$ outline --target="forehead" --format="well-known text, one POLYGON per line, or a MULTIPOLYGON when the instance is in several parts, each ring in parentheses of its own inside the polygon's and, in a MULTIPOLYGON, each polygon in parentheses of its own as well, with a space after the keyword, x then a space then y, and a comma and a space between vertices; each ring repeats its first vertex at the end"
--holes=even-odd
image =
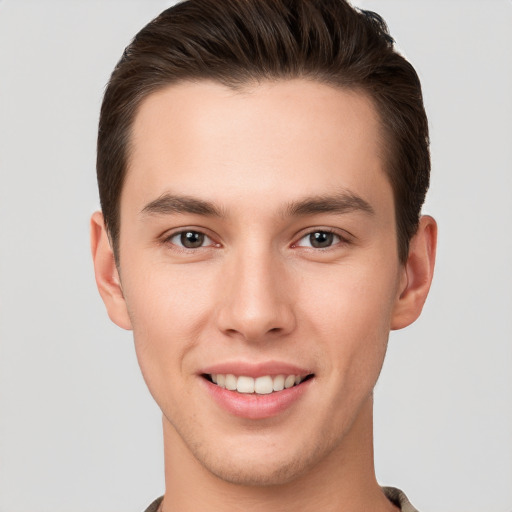
POLYGON ((180 194, 190 194, 223 203, 242 197, 281 201, 292 200, 301 195, 320 195, 340 189, 346 189, 371 201, 378 201, 381 190, 391 193, 384 173, 380 152, 379 119, 371 102, 364 94, 305 80, 291 80, 256 84, 237 91, 214 82, 180 83, 151 94, 141 104, 133 124, 130 157, 120 209, 126 197, 142 205, 169 191, 180 194))

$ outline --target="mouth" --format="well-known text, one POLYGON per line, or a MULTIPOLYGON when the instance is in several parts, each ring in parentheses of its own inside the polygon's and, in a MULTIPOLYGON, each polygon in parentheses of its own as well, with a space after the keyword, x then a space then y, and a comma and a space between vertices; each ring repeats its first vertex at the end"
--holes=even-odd
POLYGON ((233 374, 222 374, 202 374, 203 378, 220 388, 242 394, 267 395, 278 393, 278 392, 298 386, 302 383, 314 377, 314 374, 300 375, 289 374, 269 375, 265 375, 257 377, 253 377, 242 375, 238 376, 233 374))

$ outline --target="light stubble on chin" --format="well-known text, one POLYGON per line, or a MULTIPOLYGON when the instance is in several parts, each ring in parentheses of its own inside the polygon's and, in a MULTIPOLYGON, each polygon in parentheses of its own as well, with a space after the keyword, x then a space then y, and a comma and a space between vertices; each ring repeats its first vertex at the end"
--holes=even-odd
POLYGON ((350 425, 342 426, 335 437, 319 436, 315 441, 311 440, 308 446, 300 445, 296 452, 288 455, 287 460, 279 460, 279 446, 275 450, 276 457, 262 462, 254 462, 249 455, 239 454, 236 458, 229 454, 219 453, 206 443, 196 441, 194 433, 188 429, 185 436, 167 419, 170 425, 178 435, 199 464, 210 474, 230 484, 251 487, 269 487, 282 486, 290 483, 313 471, 318 464, 336 449, 343 440, 345 432, 350 429, 350 425))

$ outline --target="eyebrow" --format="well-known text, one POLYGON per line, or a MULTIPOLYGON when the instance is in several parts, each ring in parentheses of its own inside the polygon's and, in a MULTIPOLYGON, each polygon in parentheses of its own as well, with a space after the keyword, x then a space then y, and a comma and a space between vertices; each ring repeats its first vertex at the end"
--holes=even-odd
POLYGON ((360 211, 374 216, 375 212, 372 206, 365 200, 349 191, 343 191, 333 195, 323 195, 306 198, 302 200, 292 202, 288 204, 284 211, 284 216, 303 216, 324 213, 340 214, 360 211))
POLYGON ((150 215, 154 214, 158 215, 181 214, 195 214, 204 216, 219 217, 225 217, 224 212, 212 203, 208 201, 203 200, 189 196, 180 196, 166 193, 147 204, 141 211, 141 213, 150 215))
MULTIPOLYGON (((309 197, 296 201, 290 202, 282 211, 283 217, 303 216, 323 213, 342 214, 357 211, 373 215, 375 212, 372 206, 365 200, 349 191, 343 191, 333 195, 324 195, 309 197)), ((190 196, 183 196, 166 193, 149 203, 141 210, 141 214, 154 215, 187 214, 194 214, 204 216, 221 218, 226 216, 226 212, 211 202, 190 196)))

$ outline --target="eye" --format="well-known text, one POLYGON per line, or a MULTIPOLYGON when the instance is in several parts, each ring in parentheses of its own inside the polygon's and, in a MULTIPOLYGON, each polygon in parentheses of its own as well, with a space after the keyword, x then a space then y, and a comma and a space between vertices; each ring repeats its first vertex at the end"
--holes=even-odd
POLYGON ((188 230, 180 232, 173 234, 167 241, 179 247, 182 247, 188 249, 195 249, 207 246, 215 245, 212 239, 205 234, 201 232, 192 230, 188 230))
POLYGON ((328 248, 344 241, 340 236, 330 231, 324 230, 318 230, 309 233, 300 239, 295 245, 295 246, 316 248, 320 249, 324 248, 328 248))

